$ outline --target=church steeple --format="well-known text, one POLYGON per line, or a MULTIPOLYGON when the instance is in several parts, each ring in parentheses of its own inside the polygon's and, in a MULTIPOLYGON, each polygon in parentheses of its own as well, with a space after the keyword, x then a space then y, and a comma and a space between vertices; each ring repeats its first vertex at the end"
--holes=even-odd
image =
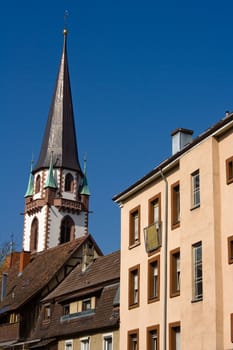
POLYGON ((45 168, 49 168, 50 164, 50 157, 53 152, 54 167, 62 167, 82 173, 78 157, 74 118, 72 99, 69 74, 67 54, 67 31, 65 28, 64 33, 64 40, 62 53, 57 79, 46 126, 42 145, 38 162, 33 170, 33 173, 45 168))
POLYGON ((30 176, 27 191, 25 197, 24 229, 23 248, 26 251, 30 250, 41 251, 58 245, 87 234, 88 230, 89 200, 90 195, 87 183, 86 174, 82 172, 79 161, 78 156, 72 100, 67 55, 67 30, 64 30, 64 40, 62 54, 55 87, 41 149, 39 159, 30 176))

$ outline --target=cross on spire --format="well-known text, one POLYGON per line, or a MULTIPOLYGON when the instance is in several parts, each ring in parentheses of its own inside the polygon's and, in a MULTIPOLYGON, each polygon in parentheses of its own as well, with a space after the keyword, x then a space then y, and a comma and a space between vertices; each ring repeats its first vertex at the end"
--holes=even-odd
POLYGON ((68 10, 65 10, 64 17, 64 34, 67 33, 68 22, 68 18, 69 14, 68 10))

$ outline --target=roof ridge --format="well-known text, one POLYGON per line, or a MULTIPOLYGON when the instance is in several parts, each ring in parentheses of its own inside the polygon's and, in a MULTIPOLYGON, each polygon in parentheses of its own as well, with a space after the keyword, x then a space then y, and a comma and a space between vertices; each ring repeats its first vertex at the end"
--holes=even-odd
POLYGON ((47 249, 39 252, 33 253, 32 257, 33 256, 34 257, 48 253, 55 250, 58 250, 65 247, 75 245, 76 247, 75 242, 77 243, 79 242, 81 243, 86 240, 89 235, 85 235, 87 236, 82 236, 74 239, 74 240, 67 242, 61 244, 47 249))

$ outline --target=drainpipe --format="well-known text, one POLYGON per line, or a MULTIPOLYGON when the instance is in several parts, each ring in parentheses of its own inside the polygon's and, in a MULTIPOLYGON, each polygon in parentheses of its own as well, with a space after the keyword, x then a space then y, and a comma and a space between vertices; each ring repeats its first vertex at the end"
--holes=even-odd
POLYGON ((168 182, 161 169, 160 168, 160 172, 161 176, 165 183, 165 212, 164 217, 165 215, 164 222, 164 290, 163 311, 164 317, 163 322, 163 350, 167 350, 167 248, 168 242, 167 244, 168 232, 168 182))

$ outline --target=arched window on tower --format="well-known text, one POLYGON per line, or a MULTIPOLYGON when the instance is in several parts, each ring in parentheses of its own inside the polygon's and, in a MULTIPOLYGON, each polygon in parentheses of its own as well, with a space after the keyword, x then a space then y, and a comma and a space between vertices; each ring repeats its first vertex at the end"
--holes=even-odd
POLYGON ((60 239, 60 244, 62 244, 70 241, 74 239, 74 223, 71 217, 67 216, 62 220, 61 224, 60 239))
POLYGON ((30 251, 35 251, 37 250, 38 240, 38 235, 39 223, 37 218, 34 218, 31 225, 30 240, 30 251))
POLYGON ((67 175, 66 173, 65 180, 65 191, 69 192, 73 192, 74 186, 74 180, 72 174, 68 173, 67 175))
POLYGON ((41 178, 39 174, 36 178, 35 185, 35 193, 41 192, 40 191, 40 186, 41 178))

